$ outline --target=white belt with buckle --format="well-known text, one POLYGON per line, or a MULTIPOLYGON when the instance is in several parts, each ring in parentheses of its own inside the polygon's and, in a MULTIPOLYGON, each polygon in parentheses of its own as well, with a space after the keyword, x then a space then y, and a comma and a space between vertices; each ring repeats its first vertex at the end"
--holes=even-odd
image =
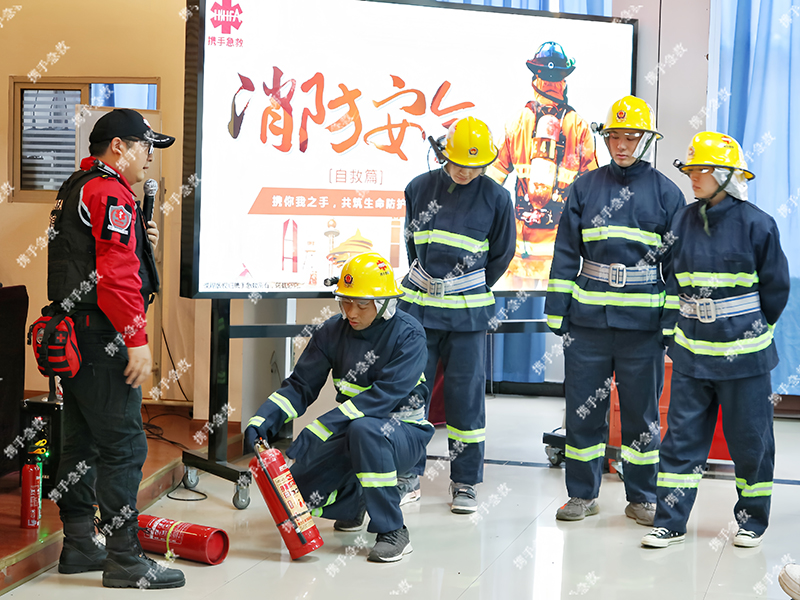
POLYGON ((606 283, 611 287, 620 288, 630 285, 641 285, 657 283, 658 279, 658 268, 654 265, 639 267, 627 267, 621 263, 613 263, 608 265, 584 259, 580 274, 592 279, 606 283))
POLYGON ((711 323, 719 319, 760 311, 760 300, 758 292, 753 292, 748 294, 721 299, 714 300, 710 298, 692 298, 684 295, 680 296, 680 314, 687 318, 696 319, 703 323, 711 323))
POLYGON ((470 273, 455 277, 435 278, 430 276, 419 264, 418 260, 415 260, 410 267, 409 276, 409 280, 421 289, 425 291, 431 296, 437 298, 442 298, 448 294, 458 293, 484 286, 486 282, 485 277, 485 269, 480 269, 470 273))

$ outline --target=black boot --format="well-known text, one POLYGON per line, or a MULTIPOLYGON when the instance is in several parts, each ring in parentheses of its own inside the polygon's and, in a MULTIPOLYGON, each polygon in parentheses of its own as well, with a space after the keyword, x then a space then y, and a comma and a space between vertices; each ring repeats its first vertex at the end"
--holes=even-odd
POLYGON ((107 555, 104 544, 95 537, 95 526, 92 517, 86 517, 84 521, 64 522, 64 540, 61 554, 59 559, 58 572, 64 574, 72 574, 103 570, 107 555))
POLYGON ((103 574, 103 586, 108 587, 120 588, 161 589, 182 587, 185 583, 184 575, 180 570, 167 568, 157 563, 145 555, 139 542, 138 535, 139 528, 137 524, 132 524, 113 531, 113 535, 107 537, 106 544, 108 556, 105 562, 103 574))

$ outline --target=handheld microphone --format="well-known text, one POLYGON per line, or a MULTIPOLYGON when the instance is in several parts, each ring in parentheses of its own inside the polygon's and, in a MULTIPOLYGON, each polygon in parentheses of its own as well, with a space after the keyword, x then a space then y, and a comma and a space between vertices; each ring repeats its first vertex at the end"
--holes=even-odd
POLYGON ((144 195, 145 193, 142 210, 146 222, 151 221, 153 217, 155 198, 158 191, 158 184, 156 180, 152 179, 149 179, 143 183, 144 195))

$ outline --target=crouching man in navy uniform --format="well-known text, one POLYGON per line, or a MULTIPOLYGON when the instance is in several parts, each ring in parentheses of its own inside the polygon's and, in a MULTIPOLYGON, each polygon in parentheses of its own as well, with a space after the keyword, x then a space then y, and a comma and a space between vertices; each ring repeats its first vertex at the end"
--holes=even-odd
POLYGON ((322 415, 301 432, 287 451, 288 456, 296 460, 290 471, 305 499, 320 498, 311 514, 335 520, 334 529, 341 531, 361 530, 369 515, 368 531, 377 534, 377 540, 368 557, 373 562, 396 562, 412 550, 400 507, 401 494, 397 484, 397 474, 409 471, 423 455, 434 430, 423 415, 429 392, 422 383, 427 354, 425 331, 414 318, 396 310, 397 298, 403 294, 396 286, 391 266, 377 253, 365 253, 351 258, 344 266, 335 292, 342 314, 328 319, 312 337, 292 373, 258 410, 245 431, 245 446, 251 449, 258 437, 268 438, 275 435, 283 424, 303 414, 316 399, 331 372, 340 405, 322 415))

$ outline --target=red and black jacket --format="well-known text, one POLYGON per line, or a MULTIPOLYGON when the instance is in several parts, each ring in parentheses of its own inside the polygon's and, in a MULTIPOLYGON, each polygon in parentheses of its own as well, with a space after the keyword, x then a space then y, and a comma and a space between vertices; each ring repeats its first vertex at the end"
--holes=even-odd
POLYGON ((151 246, 146 236, 143 216, 134 198, 134 193, 125 178, 111 167, 92 156, 81 161, 81 171, 77 171, 61 186, 50 218, 51 238, 48 248, 48 298, 55 303, 74 302, 77 309, 97 307, 106 315, 116 330, 124 334, 126 346, 137 347, 147 344, 145 312, 152 294, 158 291, 158 276, 151 246))

